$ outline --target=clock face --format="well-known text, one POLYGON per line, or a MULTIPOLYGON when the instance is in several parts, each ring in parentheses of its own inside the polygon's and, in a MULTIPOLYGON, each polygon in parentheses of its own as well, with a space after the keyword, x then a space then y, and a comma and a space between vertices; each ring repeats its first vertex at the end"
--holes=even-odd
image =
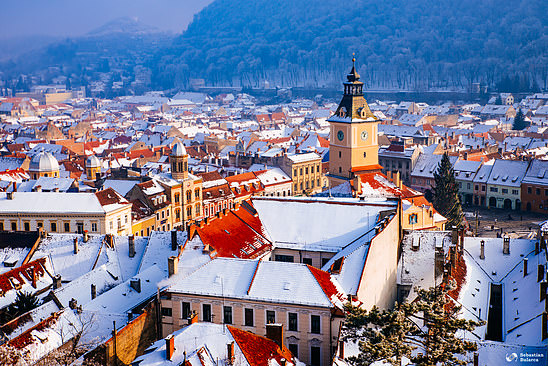
POLYGON ((337 137, 339 141, 342 141, 344 138, 344 132, 341 130, 339 130, 337 134, 337 137))
POLYGON ((364 141, 366 141, 368 137, 368 132, 364 130, 361 134, 361 139, 364 141))

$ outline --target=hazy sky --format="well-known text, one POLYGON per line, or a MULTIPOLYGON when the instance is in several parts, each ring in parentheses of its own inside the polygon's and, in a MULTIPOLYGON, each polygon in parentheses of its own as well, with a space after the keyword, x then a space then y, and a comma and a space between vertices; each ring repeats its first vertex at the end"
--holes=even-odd
POLYGON ((45 35, 76 36, 86 33, 113 19, 126 16, 135 17, 147 24, 178 33, 184 29, 192 19, 193 15, 214 0, 17 0, 15 1, 3 1, 0 13, 0 38, 6 38, 15 36, 40 34, 45 35))

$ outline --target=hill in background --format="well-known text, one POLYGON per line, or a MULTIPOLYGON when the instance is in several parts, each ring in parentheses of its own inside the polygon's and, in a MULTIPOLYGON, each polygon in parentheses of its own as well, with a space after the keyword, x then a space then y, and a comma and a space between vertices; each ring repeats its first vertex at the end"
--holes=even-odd
POLYGON ((341 75, 347 72, 351 56, 355 52, 362 77, 370 88, 405 89, 465 88, 472 82, 481 82, 493 86, 506 76, 519 74, 531 88, 535 82, 546 88, 548 72, 548 33, 547 2, 543 0, 460 0, 415 0, 411 1, 381 0, 217 0, 197 14, 184 34, 176 39, 174 46, 161 52, 154 74, 156 86, 167 88, 175 86, 186 86, 190 78, 205 78, 208 83, 218 85, 258 86, 264 80, 283 86, 339 86, 341 75))

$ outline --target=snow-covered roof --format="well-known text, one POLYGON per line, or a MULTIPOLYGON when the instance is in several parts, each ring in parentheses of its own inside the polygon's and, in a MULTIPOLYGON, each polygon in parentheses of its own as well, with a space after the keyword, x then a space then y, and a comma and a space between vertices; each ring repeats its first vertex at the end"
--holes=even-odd
POLYGON ((528 162, 524 161, 500 160, 495 160, 487 184, 508 186, 515 187, 520 187, 528 166, 528 162))
POLYGON ((372 204, 354 199, 347 199, 339 198, 335 200, 327 198, 317 198, 313 199, 297 198, 284 199, 280 198, 253 197, 252 201, 262 223, 273 242, 275 247, 302 250, 337 252, 355 239, 359 237, 376 225, 379 212, 393 209, 394 205, 388 201, 380 204, 372 204))
POLYGON ((342 306, 341 300, 344 296, 342 289, 332 277, 330 286, 335 289, 335 293, 326 293, 325 284, 321 284, 313 271, 320 271, 303 264, 269 261, 248 260, 232 258, 216 258, 181 280, 174 281, 168 288, 169 292, 230 298, 243 299, 251 301, 264 301, 289 304, 325 307, 342 306))

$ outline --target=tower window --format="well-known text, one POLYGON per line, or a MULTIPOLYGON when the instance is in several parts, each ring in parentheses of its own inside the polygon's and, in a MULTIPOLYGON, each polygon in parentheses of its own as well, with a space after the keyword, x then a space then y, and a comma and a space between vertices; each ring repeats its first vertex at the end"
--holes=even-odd
POLYGON ((363 155, 364 158, 366 158, 366 152, 364 152, 363 155))
POLYGON ((343 168, 339 167, 339 173, 342 173, 342 169, 343 168))
POLYGON ((342 156, 342 155, 341 151, 338 152, 339 158, 343 157, 342 156))

